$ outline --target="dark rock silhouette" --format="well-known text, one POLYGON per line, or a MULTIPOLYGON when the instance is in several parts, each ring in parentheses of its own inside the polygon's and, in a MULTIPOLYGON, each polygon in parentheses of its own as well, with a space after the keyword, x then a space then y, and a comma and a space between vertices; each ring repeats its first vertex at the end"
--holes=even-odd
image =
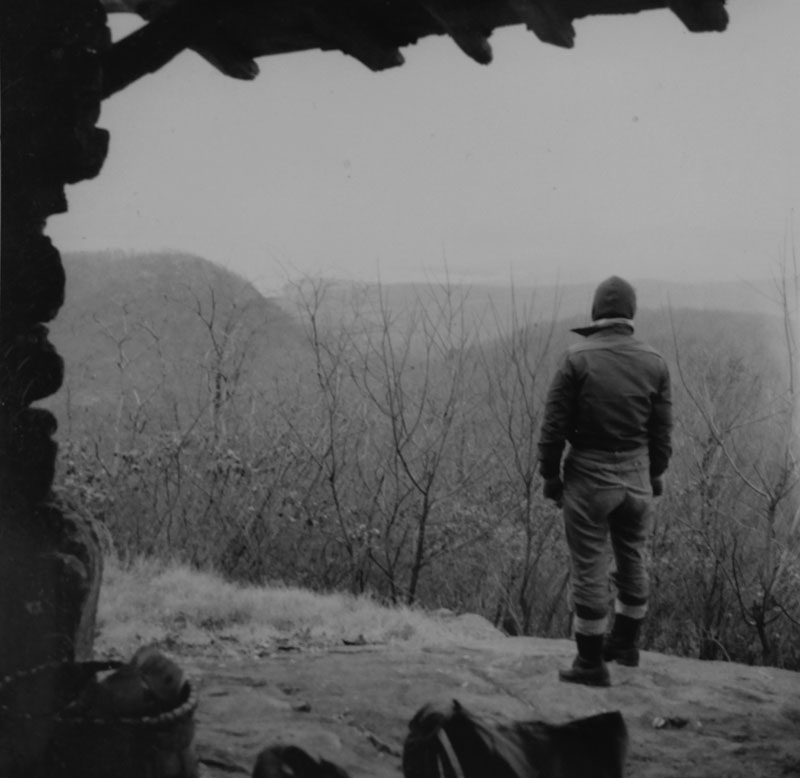
POLYGON ((106 56, 104 94, 110 95, 150 72, 157 70, 186 48, 194 49, 224 74, 239 79, 254 79, 259 72, 256 57, 310 49, 339 50, 355 58, 375 72, 404 64, 401 48, 430 35, 448 35, 461 50, 479 64, 488 64, 493 58, 488 36, 498 27, 523 23, 541 41, 569 49, 575 44, 574 20, 591 15, 633 13, 656 8, 670 8, 692 32, 723 31, 729 21, 723 0, 508 0, 499 3, 482 0, 420 0, 404 3, 380 3, 367 0, 343 0, 337 3, 284 1, 269 3, 257 0, 103 0, 108 11, 134 11, 150 22, 114 46, 106 56))
POLYGON ((0 13, 3 100, 2 187, 2 228, 0 242, 0 507, 0 675, 45 662, 81 658, 91 651, 101 566, 100 547, 90 521, 58 503, 51 492, 57 447, 53 439, 57 421, 48 411, 30 408, 30 404, 57 391, 63 378, 63 362, 49 341, 47 326, 64 301, 65 276, 59 253, 43 233, 46 217, 66 210, 64 185, 97 175, 107 154, 108 132, 96 127, 100 109, 102 80, 101 53, 111 45, 103 9, 91 0, 38 3, 8 0, 0 13))
POLYGON ((290 745, 286 746, 268 746, 261 751, 257 757, 251 778, 349 778, 348 773, 336 765, 324 759, 316 759, 299 747, 290 745))

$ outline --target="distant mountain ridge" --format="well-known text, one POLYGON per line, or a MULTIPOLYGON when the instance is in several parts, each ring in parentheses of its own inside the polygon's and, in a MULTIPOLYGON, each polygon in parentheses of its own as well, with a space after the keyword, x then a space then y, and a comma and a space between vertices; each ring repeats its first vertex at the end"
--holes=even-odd
MULTIPOLYGON (((275 299, 287 312, 297 310, 300 289, 305 285, 325 286, 323 309, 332 316, 340 316, 358 300, 360 320, 369 315, 380 317, 381 304, 392 310, 394 322, 411 324, 418 313, 419 303, 441 305, 447 297, 459 311, 463 326, 474 329, 481 340, 490 340, 524 321, 545 324, 560 322, 573 326, 588 323, 596 284, 575 284, 559 286, 500 286, 465 284, 360 284, 346 281, 306 278, 302 283, 285 287, 283 296, 275 299)), ((690 284, 678 284, 646 279, 631 279, 637 293, 637 322, 645 325, 646 331, 652 321, 668 322, 671 310, 677 319, 687 318, 698 319, 692 312, 708 319, 719 312, 733 328, 763 318, 779 320, 783 313, 774 282, 768 280, 690 284)))
MULTIPOLYGON (((51 338, 67 364, 64 389, 46 404, 73 422, 82 411, 108 418, 150 401, 150 409, 172 407, 174 413, 195 412, 212 401, 209 393, 229 392, 246 384, 249 392, 257 391, 283 372, 288 374, 302 362, 308 370, 310 351, 301 316, 303 289, 326 287, 320 313, 330 314, 332 324, 355 322, 355 299, 368 303, 358 312, 359 324, 380 318, 378 293, 393 311, 392 320, 401 326, 413 322, 420 304, 438 305, 449 293, 463 314, 461 323, 486 343, 524 321, 557 323, 555 347, 569 340, 568 328, 588 321, 594 285, 582 284, 539 288, 468 285, 404 284, 375 285, 307 279, 285 289, 282 297, 266 298, 249 281, 200 257, 176 252, 152 253, 97 252, 64 255, 68 299, 51 326, 51 338)), ((669 345, 670 308, 679 328, 731 334, 746 330, 749 338, 764 335, 759 319, 780 314, 772 282, 727 282, 694 285, 632 279, 637 290, 641 333, 669 345), (703 311, 731 312, 717 318, 703 311)))
MULTIPOLYGON (((665 282, 653 279, 630 278, 631 282, 636 290, 639 310, 660 310, 672 307, 776 315, 780 313, 775 282, 769 279, 694 283, 665 282)), ((532 285, 461 284, 453 283, 448 287, 466 295, 472 308, 494 303, 500 309, 508 307, 513 299, 519 305, 528 306, 537 318, 570 318, 584 313, 588 317, 596 284, 532 285)), ((430 285, 417 283, 389 283, 380 287, 390 301, 400 304, 430 285)), ((379 285, 338 280, 313 279, 315 283, 324 283, 329 286, 333 295, 341 297, 357 288, 376 293, 379 285)), ((284 288, 284 297, 277 300, 283 305, 293 292, 290 285, 284 288)), ((429 286, 438 286, 436 281, 429 286)))
POLYGON ((234 382, 264 383, 303 342, 302 330, 282 308, 259 293, 252 284, 237 275, 202 258, 181 253, 127 254, 120 252, 65 254, 64 261, 67 277, 66 303, 51 325, 51 338, 66 364, 63 390, 46 404, 73 420, 79 411, 91 409, 103 416, 117 414, 122 404, 145 404, 151 396, 159 407, 169 400, 196 407, 208 401, 209 381, 231 393, 234 382))

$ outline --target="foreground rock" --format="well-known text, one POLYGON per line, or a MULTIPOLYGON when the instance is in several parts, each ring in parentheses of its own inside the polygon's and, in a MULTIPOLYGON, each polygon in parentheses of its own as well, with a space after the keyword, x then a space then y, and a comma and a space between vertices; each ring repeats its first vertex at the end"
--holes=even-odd
POLYGON ((208 645, 202 655, 182 656, 180 661, 192 677, 199 696, 197 744, 202 776, 249 775, 257 752, 267 744, 295 744, 342 766, 355 778, 399 776, 401 750, 410 717, 426 702, 456 698, 476 713, 490 716, 560 722, 618 708, 626 718, 632 740, 627 773, 634 778, 743 778, 800 775, 800 674, 773 669, 689 660, 644 652, 640 669, 611 666, 613 681, 611 689, 596 689, 559 683, 556 670, 573 658, 572 642, 502 637, 445 646, 346 646, 324 650, 283 649, 259 658, 235 658, 230 648, 224 660, 208 645))

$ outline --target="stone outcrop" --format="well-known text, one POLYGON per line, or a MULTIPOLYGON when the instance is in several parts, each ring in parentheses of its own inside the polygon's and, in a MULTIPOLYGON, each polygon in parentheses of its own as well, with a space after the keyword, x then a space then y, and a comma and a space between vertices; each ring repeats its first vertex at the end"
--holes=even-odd
POLYGON ((725 30, 728 22, 725 0, 407 0, 395 3, 366 0, 260 2, 256 0, 101 0, 109 12, 131 11, 140 14, 149 23, 115 45, 105 60, 104 94, 114 94, 145 74, 159 69, 183 49, 191 48, 228 76, 241 79, 255 79, 259 71, 256 58, 283 53, 316 49, 342 51, 375 72, 404 64, 401 49, 431 35, 448 36, 461 51, 482 66, 492 62, 491 34, 497 28, 510 25, 524 25, 542 42, 566 48, 575 46, 576 31, 572 22, 583 17, 606 14, 629 14, 660 8, 669 8, 691 32, 717 32, 725 30))
POLYGON ((2 91, 2 231, 0 235, 0 553, 0 676, 45 662, 85 657, 91 652, 95 610, 101 571, 100 546, 90 520, 60 504, 52 492, 57 446, 54 440, 57 424, 51 413, 31 405, 58 390, 63 378, 63 362, 48 339, 46 323, 53 319, 64 301, 65 277, 59 253, 44 233, 46 217, 66 210, 65 185, 98 175, 108 148, 108 133, 95 126, 99 118, 102 82, 101 53, 111 45, 103 8, 92 0, 4 0, 0 11, 2 91))

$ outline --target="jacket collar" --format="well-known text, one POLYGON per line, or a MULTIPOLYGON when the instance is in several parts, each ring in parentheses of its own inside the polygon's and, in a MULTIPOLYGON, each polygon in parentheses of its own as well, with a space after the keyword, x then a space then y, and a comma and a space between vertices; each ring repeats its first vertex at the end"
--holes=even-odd
POLYGON ((620 318, 608 318, 595 320, 591 325, 574 328, 571 331, 583 336, 588 336, 600 331, 615 328, 622 330, 624 328, 631 333, 634 331, 634 324, 632 319, 618 317, 620 318))

